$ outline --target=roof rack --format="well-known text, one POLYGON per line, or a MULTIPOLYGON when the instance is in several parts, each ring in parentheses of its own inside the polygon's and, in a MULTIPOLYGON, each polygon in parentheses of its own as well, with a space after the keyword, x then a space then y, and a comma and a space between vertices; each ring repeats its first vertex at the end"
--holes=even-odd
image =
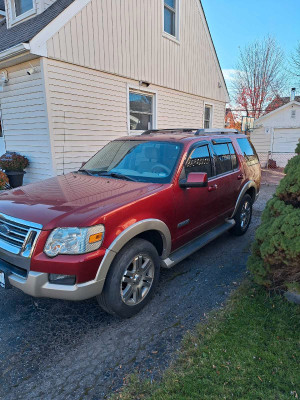
POLYGON ((157 129, 147 130, 142 133, 142 135, 148 135, 154 133, 166 133, 177 132, 184 133, 195 132, 199 129, 181 128, 174 128, 172 129, 157 129))
POLYGON ((177 133, 190 133, 195 135, 196 136, 204 135, 204 136, 208 135, 227 134, 241 134, 241 132, 235 129, 221 129, 223 128, 217 129, 199 129, 179 128, 176 128, 172 129, 157 129, 147 130, 142 133, 142 135, 147 135, 155 133, 160 133, 160 134, 176 132, 177 133))

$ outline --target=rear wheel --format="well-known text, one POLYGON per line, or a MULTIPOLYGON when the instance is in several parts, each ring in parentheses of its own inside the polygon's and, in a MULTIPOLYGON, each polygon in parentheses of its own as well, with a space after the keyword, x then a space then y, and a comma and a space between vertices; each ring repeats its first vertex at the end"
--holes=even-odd
POLYGON ((248 229, 251 222, 252 214, 252 199, 250 195, 246 194, 243 198, 240 204, 234 219, 236 223, 234 227, 230 230, 232 234, 237 235, 235 236, 240 236, 246 233, 248 229))
POLYGON ((104 310, 113 315, 123 318, 128 318, 138 313, 150 300, 156 288, 159 279, 160 265, 160 260, 157 251, 153 245, 147 241, 142 239, 133 239, 120 251, 114 260, 108 273, 102 293, 97 298, 99 304, 104 310))

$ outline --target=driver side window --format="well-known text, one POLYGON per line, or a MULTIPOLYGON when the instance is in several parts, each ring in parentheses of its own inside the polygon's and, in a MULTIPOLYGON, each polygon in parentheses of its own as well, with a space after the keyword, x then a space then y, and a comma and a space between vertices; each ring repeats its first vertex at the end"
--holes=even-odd
POLYGON ((198 147, 193 150, 188 159, 185 166, 185 172, 186 178, 190 172, 202 172, 207 173, 207 177, 209 178, 213 176, 213 167, 211 155, 209 149, 207 145, 203 145, 198 147))

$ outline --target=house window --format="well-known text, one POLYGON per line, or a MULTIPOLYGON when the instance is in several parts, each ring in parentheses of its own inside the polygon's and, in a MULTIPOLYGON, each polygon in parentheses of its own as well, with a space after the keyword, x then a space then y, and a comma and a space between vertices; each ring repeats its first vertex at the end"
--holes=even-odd
POLYGON ((33 0, 14 0, 15 4, 15 16, 17 17, 33 9, 33 0))
POLYGON ((212 118, 212 106, 208 105, 205 105, 204 120, 204 128, 207 129, 211 128, 212 122, 211 124, 212 118))
POLYGON ((177 10, 178 4, 177 4, 179 0, 164 0, 164 31, 169 34, 175 37, 177 36, 177 10))
POLYGON ((129 91, 129 103, 130 131, 143 131, 155 128, 154 127, 154 95, 152 94, 136 91, 129 91))

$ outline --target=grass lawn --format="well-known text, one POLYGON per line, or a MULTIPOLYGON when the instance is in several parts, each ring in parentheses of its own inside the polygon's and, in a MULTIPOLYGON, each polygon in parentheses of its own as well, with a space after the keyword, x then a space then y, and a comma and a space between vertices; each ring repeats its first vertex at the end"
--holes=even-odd
POLYGON ((210 317, 208 323, 199 325, 193 334, 189 335, 185 338, 180 356, 176 362, 165 374, 161 382, 157 384, 148 382, 139 382, 137 377, 132 377, 121 393, 116 394, 113 398, 125 400, 141 399, 162 400, 174 400, 193 399, 197 400, 234 399, 272 400, 300 398, 300 307, 289 303, 278 295, 269 295, 265 290, 246 282, 234 295, 224 310, 219 311, 210 317))

